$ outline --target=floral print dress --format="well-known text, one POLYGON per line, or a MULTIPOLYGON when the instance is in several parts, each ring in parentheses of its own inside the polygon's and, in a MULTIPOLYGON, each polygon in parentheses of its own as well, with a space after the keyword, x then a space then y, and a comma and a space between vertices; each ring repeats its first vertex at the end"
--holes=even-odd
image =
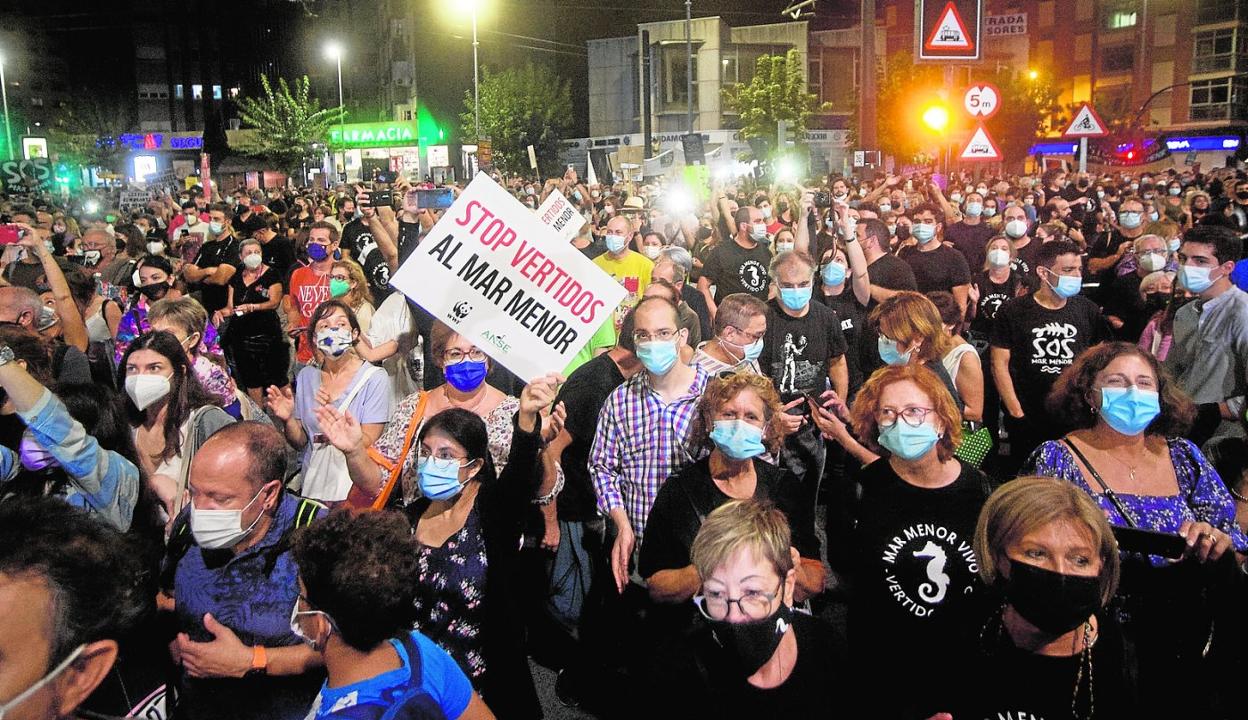
POLYGON ((469 513, 463 528, 452 536, 440 547, 423 546, 418 553, 419 586, 423 589, 414 602, 417 613, 416 628, 449 653, 478 689, 487 669, 481 650, 482 645, 481 632, 483 616, 482 600, 486 584, 487 554, 478 510, 475 506, 469 513))

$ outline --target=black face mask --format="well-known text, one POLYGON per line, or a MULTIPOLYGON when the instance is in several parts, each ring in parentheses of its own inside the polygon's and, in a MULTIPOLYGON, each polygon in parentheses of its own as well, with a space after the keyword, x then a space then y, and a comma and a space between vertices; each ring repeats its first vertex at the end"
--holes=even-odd
POLYGON ((1011 572, 1005 587, 1006 599, 1019 615, 1040 630, 1055 637, 1069 632, 1088 620, 1089 616, 1101 607, 1100 579, 1095 576, 1084 577, 1054 572, 1026 563, 1010 559, 1011 572))
POLYGON ((1170 293, 1160 292, 1150 292, 1146 294, 1145 305, 1145 310, 1147 314, 1152 314, 1164 309, 1172 296, 1170 293))
POLYGON ((138 288, 140 294, 150 302, 162 299, 167 293, 170 287, 167 283, 155 283, 153 284, 145 285, 138 288))
POLYGON ((1235 193, 1236 197, 1241 200, 1248 200, 1248 191, 1240 191, 1235 193))
POLYGON ((785 633, 792 623, 792 609, 782 602, 776 611, 766 619, 741 623, 733 623, 726 621, 712 621, 711 625, 715 639, 730 657, 743 677, 749 677, 758 671, 774 654, 785 633))

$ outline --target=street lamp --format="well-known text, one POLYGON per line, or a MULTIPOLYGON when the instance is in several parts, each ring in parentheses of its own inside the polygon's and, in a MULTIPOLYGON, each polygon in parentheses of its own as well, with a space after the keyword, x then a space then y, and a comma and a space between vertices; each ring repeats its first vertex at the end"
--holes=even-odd
POLYGON ((7 100, 7 84, 4 73, 4 57, 0 54, 0 98, 3 102, 3 109, 5 118, 6 144, 9 161, 15 160, 12 141, 11 126, 11 120, 7 100))
MULTIPOLYGON (((340 136, 342 133, 343 125, 345 117, 345 104, 344 102, 341 63, 343 52, 341 44, 336 41, 330 41, 325 48, 326 55, 330 58, 334 60, 336 64, 340 115, 339 116, 339 124, 340 136)), ((338 173, 336 159, 336 155, 332 155, 331 160, 335 166, 333 169, 334 173, 338 173)), ((345 173, 346 162, 344 154, 343 161, 343 170, 345 173)), ((327 144, 327 155, 330 151, 327 144)))
POLYGON ((471 12, 472 30, 473 62, 474 90, 474 119, 476 140, 479 146, 481 136, 479 106, 479 74, 478 51, 479 44, 477 27, 478 11, 481 0, 466 0, 467 5, 471 12))
POLYGON ((1039 75, 1037 70, 1032 69, 1028 72, 1028 76, 1029 80, 1034 81, 1038 79, 1039 75))

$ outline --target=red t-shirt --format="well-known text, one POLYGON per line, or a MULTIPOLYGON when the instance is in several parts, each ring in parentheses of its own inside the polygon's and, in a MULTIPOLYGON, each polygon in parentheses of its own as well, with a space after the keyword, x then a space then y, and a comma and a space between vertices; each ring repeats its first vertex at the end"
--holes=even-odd
MULTIPOLYGON (((319 274, 309 265, 295 269, 290 276, 290 298, 302 318, 300 328, 306 328, 316 308, 331 297, 329 286, 329 273, 319 274)), ((313 357, 312 349, 308 346, 305 335, 300 334, 297 340, 297 360, 302 363, 309 363, 313 357)))

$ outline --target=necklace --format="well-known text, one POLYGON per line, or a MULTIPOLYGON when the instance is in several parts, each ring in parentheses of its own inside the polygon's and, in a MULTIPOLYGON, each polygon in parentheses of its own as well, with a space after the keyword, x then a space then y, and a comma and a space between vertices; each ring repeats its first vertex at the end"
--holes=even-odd
MULTIPOLYGON (((1083 648, 1078 654, 1078 662, 1071 702, 1072 716, 1081 720, 1089 720, 1094 717, 1094 682, 1091 650, 1098 637, 1092 628, 1091 622, 1085 621, 1082 634, 1083 648), (1086 714, 1079 712, 1081 689, 1085 684, 1086 678, 1086 714)), ((1000 647, 1005 643, 1013 644, 1006 631, 1004 621, 1005 604, 1003 603, 981 628, 979 635, 980 650, 986 655, 996 654, 994 644, 989 642, 989 634, 993 637, 996 647, 1000 647), (991 631, 995 624, 995 632, 991 631)))
POLYGON ((1248 497, 1247 497, 1239 492, 1234 488, 1228 485, 1228 490, 1233 497, 1236 501, 1244 503, 1248 503, 1248 497))
POLYGON ((1107 450, 1102 450, 1103 453, 1124 467, 1128 470, 1130 480, 1133 486, 1134 486, 1136 479, 1136 471, 1140 465, 1132 465, 1114 455, 1107 450))

